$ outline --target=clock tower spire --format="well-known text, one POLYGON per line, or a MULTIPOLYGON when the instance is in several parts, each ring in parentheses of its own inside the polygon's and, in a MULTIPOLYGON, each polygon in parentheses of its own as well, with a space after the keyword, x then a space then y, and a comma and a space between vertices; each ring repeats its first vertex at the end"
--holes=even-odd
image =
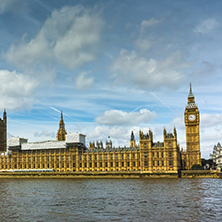
POLYGON ((192 89, 191 82, 190 84, 190 91, 188 97, 188 103, 185 110, 184 114, 184 118, 186 130, 186 164, 185 168, 187 169, 191 169, 193 165, 197 165, 195 164, 201 165, 201 160, 200 145, 199 126, 199 111, 197 106, 195 102, 195 98, 193 94, 192 89))

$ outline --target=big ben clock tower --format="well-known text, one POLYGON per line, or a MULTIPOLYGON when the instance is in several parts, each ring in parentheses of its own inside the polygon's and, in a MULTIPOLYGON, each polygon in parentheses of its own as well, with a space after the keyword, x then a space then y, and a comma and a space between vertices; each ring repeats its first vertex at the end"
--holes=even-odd
POLYGON ((184 116, 186 131, 186 169, 191 169, 193 165, 197 164, 201 165, 200 143, 199 128, 199 113, 197 105, 195 103, 195 99, 192 90, 191 83, 190 85, 190 91, 188 97, 188 103, 185 110, 184 116))

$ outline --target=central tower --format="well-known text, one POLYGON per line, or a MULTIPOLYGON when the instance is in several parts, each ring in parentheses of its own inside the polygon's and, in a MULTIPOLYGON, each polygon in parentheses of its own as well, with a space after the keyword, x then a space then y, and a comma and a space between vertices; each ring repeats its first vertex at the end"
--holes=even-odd
POLYGON ((66 133, 65 126, 63 119, 63 114, 61 110, 61 116, 59 125, 59 129, 57 133, 57 140, 60 141, 65 141, 67 132, 66 133))
POLYGON ((186 169, 191 169, 193 165, 197 164, 201 165, 200 143, 199 128, 199 111, 197 106, 195 103, 195 99, 192 90, 191 83, 190 85, 190 91, 188 97, 188 103, 185 110, 184 116, 186 131, 186 169))

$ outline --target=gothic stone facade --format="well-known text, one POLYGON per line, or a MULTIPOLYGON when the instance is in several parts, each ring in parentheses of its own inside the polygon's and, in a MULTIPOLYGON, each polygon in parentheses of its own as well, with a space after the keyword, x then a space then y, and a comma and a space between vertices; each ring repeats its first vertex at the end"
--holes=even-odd
POLYGON ((177 138, 176 131, 174 128, 174 134, 168 133, 164 129, 164 142, 159 142, 153 143, 153 136, 150 130, 148 135, 140 131, 140 146, 117 148, 111 146, 109 141, 107 148, 93 146, 91 142, 90 148, 85 147, 84 143, 66 141, 48 142, 48 148, 47 146, 47 142, 43 143, 33 143, 28 144, 19 142, 17 146, 9 146, 10 154, 0 157, 0 169, 53 169, 56 171, 78 172, 93 171, 138 171, 151 173, 154 172, 165 172, 163 173, 172 172, 177 173, 180 168, 180 154, 179 147, 177 143, 177 138), (50 149, 50 144, 54 143, 54 147, 50 149))

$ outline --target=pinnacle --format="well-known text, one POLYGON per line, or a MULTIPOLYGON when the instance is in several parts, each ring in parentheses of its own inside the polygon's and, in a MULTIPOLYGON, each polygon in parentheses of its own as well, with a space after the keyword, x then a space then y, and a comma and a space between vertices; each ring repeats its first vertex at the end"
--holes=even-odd
POLYGON ((189 98, 193 98, 194 96, 192 90, 192 86, 190 82, 190 91, 188 97, 189 98))

